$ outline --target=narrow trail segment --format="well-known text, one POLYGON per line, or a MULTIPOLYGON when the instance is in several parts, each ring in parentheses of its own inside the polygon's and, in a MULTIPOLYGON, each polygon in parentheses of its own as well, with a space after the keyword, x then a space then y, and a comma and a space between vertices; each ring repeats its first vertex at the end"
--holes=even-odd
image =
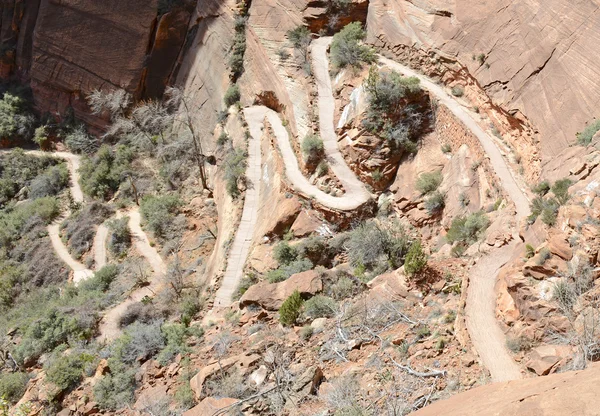
POLYGON ((226 270, 220 286, 215 296, 214 307, 226 307, 232 304, 232 297, 243 275, 244 266, 250 249, 258 214, 260 190, 260 182, 262 166, 261 147, 262 125, 264 114, 257 124, 256 118, 260 116, 258 109, 254 107, 243 111, 250 127, 250 137, 248 141, 248 150, 247 167, 245 173, 248 185, 245 196, 241 220, 235 235, 233 243, 228 257, 226 270))
POLYGON ((251 135, 248 146, 248 166, 246 172, 246 177, 252 185, 246 192, 241 222, 236 233, 223 279, 215 297, 214 307, 225 307, 231 305, 231 299, 243 275, 243 270, 250 248, 258 212, 261 168, 261 141, 265 118, 269 121, 275 135, 284 163, 287 180, 294 189, 305 196, 314 198, 320 203, 330 208, 346 211, 356 209, 372 198, 364 185, 349 168, 339 151, 334 126, 334 112, 335 106, 328 69, 327 50, 329 42, 318 42, 313 48, 315 73, 319 94, 320 133, 324 143, 325 153, 332 170, 343 185, 346 193, 341 197, 335 197, 327 194, 311 183, 301 172, 296 155, 291 145, 288 131, 283 125, 280 117, 275 111, 263 106, 255 106, 244 109, 245 118, 249 126, 251 135))
POLYGON ((107 249, 106 244, 109 232, 108 227, 103 223, 98 226, 95 237, 93 242, 94 264, 95 269, 99 270, 107 264, 107 249))
MULTIPOLYGON (((506 346, 506 338, 495 316, 496 297, 495 292, 495 284, 500 268, 509 261, 517 243, 516 242, 483 256, 471 270, 465 310, 466 314, 466 325, 474 346, 486 368, 490 371, 492 381, 504 381, 522 378, 520 369, 511 356, 506 346)), ((427 77, 401 64, 386 58, 380 57, 380 63, 406 76, 417 77, 420 81, 422 86, 439 99, 479 140, 495 172, 508 196, 515 203, 517 227, 521 220, 530 214, 529 200, 516 181, 494 140, 471 115, 470 111, 454 99, 440 86, 427 77)))
MULTIPOLYGON (((60 225, 64 220, 70 216, 70 212, 68 212, 53 223, 48 226, 48 233, 53 247, 57 255, 67 266, 73 270, 73 281, 76 286, 81 281, 93 276, 94 272, 78 261, 73 258, 64 244, 60 236, 60 225)), ((27 151, 26 153, 38 156, 52 156, 66 160, 70 175, 70 190, 73 200, 78 203, 84 203, 84 198, 83 193, 79 184, 79 178, 80 156, 65 152, 57 152, 49 153, 41 151, 27 151)))
POLYGON ((137 207, 124 212, 119 212, 118 217, 126 215, 129 217, 128 223, 136 250, 146 259, 152 268, 153 272, 146 286, 136 289, 128 296, 126 300, 106 311, 101 322, 99 327, 100 339, 106 341, 112 341, 121 335, 121 329, 118 322, 120 318, 130 305, 141 302, 144 297, 152 297, 157 294, 164 284, 164 278, 166 275, 167 269, 166 265, 159 254, 156 249, 151 246, 147 236, 141 227, 141 217, 137 207))

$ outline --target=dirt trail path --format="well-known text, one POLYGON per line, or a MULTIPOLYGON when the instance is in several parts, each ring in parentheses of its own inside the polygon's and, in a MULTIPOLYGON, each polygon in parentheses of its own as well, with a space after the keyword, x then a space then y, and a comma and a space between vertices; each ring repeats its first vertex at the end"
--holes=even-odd
POLYGON ((145 296, 152 297, 156 295, 163 286, 167 268, 162 258, 156 250, 151 246, 147 236, 141 227, 141 217, 137 207, 124 212, 120 212, 116 215, 119 217, 126 215, 129 217, 128 223, 136 250, 148 261, 153 270, 147 286, 134 290, 127 299, 106 312, 99 326, 100 339, 106 341, 112 341, 122 334, 119 325, 119 320, 121 316, 127 309, 132 304, 140 302, 145 296))
POLYGON ((103 223, 98 226, 95 237, 93 242, 94 264, 95 269, 99 270, 107 264, 107 253, 106 242, 108 237, 109 231, 108 227, 103 223))
MULTIPOLYGON (((493 381, 503 381, 522 378, 520 369, 511 356, 506 346, 506 338, 495 316, 496 295, 494 287, 500 268, 509 261, 516 244, 513 243, 500 249, 493 251, 480 259, 470 272, 470 280, 465 311, 467 328, 473 343, 483 363, 490 372, 493 381)), ((439 99, 479 140, 490 161, 490 163, 509 197, 515 203, 517 224, 530 213, 529 201, 525 193, 521 189, 490 134, 485 131, 474 118, 470 110, 461 105, 441 87, 428 78, 401 64, 386 58, 380 58, 380 63, 405 75, 419 78, 422 86, 439 99)), ((518 240, 517 230, 514 231, 515 240, 518 240)))
POLYGON ((248 147, 248 164, 246 176, 254 186, 249 188, 246 193, 241 222, 235 236, 224 277, 215 297, 214 307, 228 306, 232 303, 231 298, 243 275, 243 269, 249 252, 258 210, 261 167, 261 154, 260 145, 265 117, 272 127, 284 161, 286 177, 295 190, 309 197, 313 197, 320 203, 330 208, 342 210, 354 210, 372 198, 370 194, 347 165, 338 149, 334 126, 334 113, 335 103, 332 92, 328 69, 327 47, 329 42, 317 42, 313 49, 315 73, 319 94, 320 127, 326 155, 332 170, 340 180, 346 192, 342 197, 334 197, 325 193, 310 183, 300 170, 296 155, 291 145, 289 135, 278 114, 274 111, 262 106, 255 106, 244 109, 245 118, 249 126, 251 135, 248 147))
MULTIPOLYGON (((63 216, 52 224, 48 226, 48 232, 53 247, 57 255, 67 266, 73 270, 73 281, 76 286, 81 281, 93 276, 94 272, 72 257, 60 237, 60 225, 71 213, 67 212, 63 216)), ((84 203, 84 198, 83 193, 79 184, 79 178, 80 156, 65 152, 55 152, 51 153, 40 151, 26 151, 26 153, 38 156, 52 156, 66 160, 70 175, 70 190, 73 200, 78 203, 84 203)))
POLYGON ((248 152, 246 178, 249 185, 246 191, 241 220, 235 235, 233 243, 228 257, 226 270, 220 286, 215 296, 214 307, 228 307, 232 302, 232 297, 243 275, 243 270, 250 248, 258 213, 259 204, 261 169, 261 141, 262 131, 261 127, 264 114, 259 123, 255 120, 260 116, 255 108, 243 110, 248 121, 251 134, 248 143, 248 152))

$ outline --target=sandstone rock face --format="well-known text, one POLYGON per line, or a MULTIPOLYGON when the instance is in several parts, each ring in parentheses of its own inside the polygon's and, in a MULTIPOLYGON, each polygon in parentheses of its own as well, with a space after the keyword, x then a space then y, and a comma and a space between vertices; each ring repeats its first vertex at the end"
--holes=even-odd
POLYGON ((190 14, 187 1, 158 17, 158 0, 136 0, 125 2, 117 0, 110 0, 99 2, 68 0, 59 2, 47 0, 18 0, 1 4, 0 40, 5 47, 0 57, 0 77, 5 78, 15 75, 25 82, 31 82, 35 103, 41 113, 49 112, 62 118, 71 106, 76 116, 99 130, 106 123, 89 113, 85 97, 95 89, 125 89, 137 98, 156 97, 160 96, 172 73, 187 32, 190 14))
POLYGON ((545 377, 525 379, 499 383, 493 383, 458 394, 448 399, 436 402, 414 413, 415 416, 435 416, 439 415, 454 416, 494 415, 511 416, 532 415, 541 416, 554 416, 599 415, 597 404, 597 390, 589 387, 600 384, 600 364, 592 364, 587 370, 566 372, 545 377))
POLYGON ((302 296, 313 295, 321 291, 323 287, 321 279, 314 270, 311 270, 293 275, 288 279, 282 282, 270 284, 268 283, 261 283, 250 287, 245 293, 240 300, 240 307, 244 307, 253 304, 257 304, 268 310, 278 310, 283 302, 297 289, 302 296))
POLYGON ((369 40, 410 60, 415 51, 421 51, 419 62, 427 64, 441 76, 451 65, 458 72, 464 69, 495 103, 503 106, 516 125, 525 115, 540 132, 542 156, 548 159, 559 154, 576 139, 575 133, 582 130, 587 122, 598 116, 597 109, 600 102, 600 69, 594 54, 590 53, 600 36, 598 21, 600 10, 596 2, 573 2, 568 0, 526 1, 501 0, 496 2, 474 2, 467 0, 444 1, 430 0, 415 2, 399 0, 371 0, 369 7, 368 23, 369 40), (429 50, 439 51, 446 66, 427 60, 429 50))

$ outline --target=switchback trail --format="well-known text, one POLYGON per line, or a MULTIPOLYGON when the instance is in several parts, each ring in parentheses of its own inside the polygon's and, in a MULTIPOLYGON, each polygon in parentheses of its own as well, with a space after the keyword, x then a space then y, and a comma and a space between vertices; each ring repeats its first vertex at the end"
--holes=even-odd
POLYGON ((245 174, 248 185, 246 191, 241 220, 235 235, 233 243, 227 261, 227 267, 219 288, 215 296, 214 307, 228 307, 232 302, 232 297, 243 275, 243 270, 250 248, 256 223, 259 204, 260 182, 262 166, 261 148, 262 124, 263 116, 258 124, 255 118, 260 117, 257 107, 244 110, 245 117, 248 122, 250 131, 250 137, 248 141, 248 151, 247 166, 245 174))
POLYGON ((151 246, 147 236, 140 226, 141 218, 137 206, 127 211, 117 213, 118 218, 125 215, 129 217, 128 223, 135 248, 148 262, 154 271, 147 282, 147 285, 136 289, 128 296, 126 300, 108 310, 104 315, 99 327, 100 339, 106 341, 111 341, 117 338, 121 333, 121 329, 119 323, 120 318, 130 305, 141 302, 144 297, 153 297, 157 294, 164 284, 164 277, 166 276, 167 268, 159 253, 151 246))
POLYGON ((248 166, 246 172, 246 177, 252 185, 246 192, 241 222, 235 236, 228 260, 224 277, 215 297, 214 307, 228 306, 232 303, 231 299, 243 275, 243 269, 249 252, 258 210, 261 168, 261 149, 260 145, 265 119, 270 123, 283 159, 286 177, 290 185, 298 192, 330 208, 346 211, 356 209, 368 201, 372 197, 364 185, 349 168, 339 151, 334 126, 334 112, 335 106, 328 69, 327 47, 329 42, 316 42, 313 48, 314 67, 319 96, 320 133, 324 143, 326 157, 332 169, 344 187, 345 193, 342 197, 334 197, 322 191, 305 177, 301 171, 287 130, 276 112, 263 106, 255 106, 244 109, 244 113, 251 135, 248 146, 248 166))
MULTIPOLYGON (((495 293, 495 284, 500 268, 509 261, 516 245, 515 241, 509 245, 493 251, 479 259, 477 263, 471 270, 465 310, 467 328, 474 346, 485 366, 490 372, 493 381, 504 381, 521 378, 522 376, 520 369, 511 356, 506 346, 506 337, 500 327, 495 315, 496 298, 495 293)), ((420 81, 422 86, 435 96, 477 137, 486 153, 493 168, 509 198, 514 202, 516 210, 516 222, 518 227, 521 220, 530 214, 529 200, 518 184, 492 137, 481 127, 468 110, 447 93, 444 89, 427 77, 401 64, 386 58, 380 57, 380 63, 406 76, 417 77, 420 81)))

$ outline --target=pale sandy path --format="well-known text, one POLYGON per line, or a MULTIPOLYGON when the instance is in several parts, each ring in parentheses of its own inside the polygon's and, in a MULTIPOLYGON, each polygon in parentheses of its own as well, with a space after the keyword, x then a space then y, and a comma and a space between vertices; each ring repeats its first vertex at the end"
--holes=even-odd
POLYGON ((128 223, 136 250, 146 259, 152 268, 153 272, 149 279, 147 286, 135 290, 129 295, 127 299, 106 312, 99 326, 100 340, 110 341, 115 339, 121 335, 121 329, 119 326, 119 320, 121 316, 127 309, 132 304, 140 302, 145 296, 154 297, 160 290, 164 284, 164 279, 166 275, 167 269, 166 265, 156 249, 151 246, 147 236, 141 227, 141 217, 138 208, 136 207, 124 212, 119 212, 117 216, 127 215, 129 219, 128 223))
POLYGON ((109 232, 108 227, 104 224, 100 224, 97 229, 96 235, 95 235, 93 243, 94 263, 95 270, 99 270, 107 264, 107 251, 106 244, 109 232))
MULTIPOLYGON (((60 237, 60 225, 70 214, 68 211, 64 216, 57 220, 52 224, 48 226, 48 232, 53 247, 57 255, 67 266, 73 270, 73 281, 76 286, 81 281, 93 276, 94 272, 72 257, 60 237)), ((52 153, 40 151, 26 151, 27 154, 31 154, 37 156, 50 156, 60 158, 66 160, 70 175, 70 190, 73 201, 80 203, 84 203, 84 197, 79 182, 80 156, 66 152, 52 152, 52 153)))
POLYGON ((325 37, 314 40, 311 47, 315 80, 318 89, 319 123, 320 135, 324 143, 325 151, 330 167, 342 184, 346 193, 359 205, 367 201, 371 196, 364 185, 349 167, 339 150, 338 143, 338 138, 335 131, 334 119, 335 107, 335 101, 332 90, 331 79, 329 73, 329 60, 327 51, 331 42, 332 37, 325 37))
POLYGON ((227 267, 219 288, 215 296, 214 307, 228 307, 232 302, 232 297, 242 279, 244 266, 250 249, 258 214, 261 171, 261 150, 262 122, 264 115, 256 122, 257 113, 256 108, 244 109, 245 117, 248 122, 251 134, 248 143, 248 151, 247 166, 245 174, 249 186, 246 191, 241 220, 235 235, 233 243, 227 261, 227 267))
MULTIPOLYGON (((516 244, 514 243, 483 256, 471 270, 465 310, 467 328, 474 346, 486 368, 490 371, 492 381, 505 381, 521 378, 522 374, 519 367, 512 358, 506 346, 506 338, 495 316, 496 297, 495 292, 495 284, 500 268, 509 261, 516 244)), ((493 168, 508 196, 515 203, 517 224, 530 213, 529 200, 516 181, 494 140, 479 124, 468 109, 461 105, 442 88, 427 77, 401 64, 386 58, 380 57, 380 63, 405 75, 419 78, 422 86, 435 96, 477 137, 486 153, 493 168)), ((518 240, 518 233, 515 229, 515 240, 518 240)))

